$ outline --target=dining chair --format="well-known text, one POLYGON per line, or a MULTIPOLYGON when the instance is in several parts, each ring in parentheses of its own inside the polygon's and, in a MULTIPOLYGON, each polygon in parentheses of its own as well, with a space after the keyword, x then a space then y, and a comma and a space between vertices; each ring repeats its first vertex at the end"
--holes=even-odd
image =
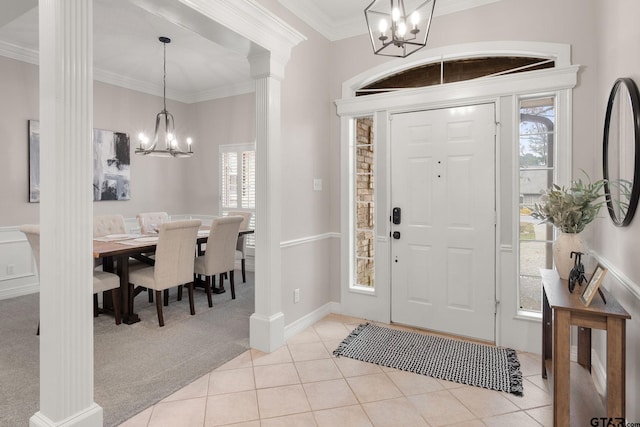
MULTIPOLYGON (((195 250, 198 230, 201 224, 201 220, 186 220, 182 221, 166 222, 160 225, 155 255, 155 261, 154 265, 139 266, 129 272, 129 305, 132 310, 135 292, 135 286, 141 286, 145 288, 155 290, 156 305, 159 327, 165 326, 162 309, 162 292, 172 287, 176 287, 187 284, 189 291, 190 314, 195 315, 193 295, 194 265, 195 250)), ((165 292, 165 300, 169 296, 165 292)))
POLYGON ((115 214, 113 215, 95 215, 93 218, 93 234, 94 238, 115 234, 126 234, 126 227, 123 215, 115 214))
POLYGON ((167 212, 148 212, 146 213, 140 213, 136 215, 140 228, 141 234, 155 234, 159 228, 162 223, 169 222, 169 216, 167 212))
MULTIPOLYGON (((245 259, 246 257, 246 235, 239 235, 237 240, 235 256, 235 259, 240 261, 241 265, 242 280, 244 284, 246 281, 245 259)), ((252 216, 251 212, 240 211, 234 212, 228 212, 228 216, 242 216, 243 220, 240 226, 240 230, 245 230, 249 228, 249 224, 252 216)))
MULTIPOLYGON (((98 303, 98 293, 111 290, 112 300, 116 325, 121 324, 120 307, 120 294, 119 290, 120 284, 120 278, 115 274, 102 271, 93 270, 93 291, 94 297, 93 301, 94 309, 94 317, 98 317, 99 312, 98 303)), ((19 229, 26 236, 32 250, 33 255, 35 259, 38 276, 40 273, 40 226, 32 224, 24 224, 19 229)), ((37 333, 39 334, 39 324, 37 333)))
MULTIPOLYGON (((125 221, 123 216, 119 214, 115 214, 111 215, 95 215, 93 218, 93 235, 94 239, 110 235, 121 234, 125 234, 127 233, 125 221)), ((149 302, 153 302, 153 291, 149 289, 148 294, 149 302)), ((133 268, 132 264, 136 264, 140 261, 129 259, 128 261, 130 265, 129 268, 133 268)), ((99 267, 102 263, 102 259, 95 260, 94 266, 99 267)))
POLYGON ((207 294, 209 307, 212 307, 212 298, 211 293, 212 277, 219 274, 220 286, 223 287, 223 274, 228 273, 230 282, 232 299, 235 299, 234 275, 236 244, 240 228, 243 218, 239 216, 227 216, 223 217, 215 218, 212 222, 207 242, 205 254, 196 258, 194 262, 194 280, 196 275, 201 275, 205 276, 205 290, 207 294))

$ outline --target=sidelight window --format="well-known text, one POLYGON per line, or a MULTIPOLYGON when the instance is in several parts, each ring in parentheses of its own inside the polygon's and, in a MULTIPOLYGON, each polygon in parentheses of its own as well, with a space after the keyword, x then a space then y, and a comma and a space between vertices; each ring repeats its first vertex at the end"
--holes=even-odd
POLYGON ((553 269, 552 252, 552 243, 554 236, 553 226, 531 217, 533 206, 540 201, 541 191, 551 186, 556 180, 556 108, 554 96, 536 98, 521 99, 519 105, 519 164, 520 176, 519 185, 520 191, 519 218, 519 307, 521 311, 541 312, 541 288, 540 268, 553 269))
POLYGON ((375 159, 373 125, 373 117, 365 117, 354 120, 355 126, 354 163, 353 167, 354 171, 353 194, 355 205, 354 232, 355 272, 354 283, 359 286, 374 287, 375 222, 375 196, 374 169, 375 159))

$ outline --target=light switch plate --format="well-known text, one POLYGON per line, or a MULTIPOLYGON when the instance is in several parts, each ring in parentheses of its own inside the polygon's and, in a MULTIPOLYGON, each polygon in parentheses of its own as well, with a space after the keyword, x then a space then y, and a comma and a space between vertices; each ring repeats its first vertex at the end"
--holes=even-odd
POLYGON ((313 187, 314 191, 321 191, 322 189, 322 179, 320 178, 314 178, 313 181, 313 187))

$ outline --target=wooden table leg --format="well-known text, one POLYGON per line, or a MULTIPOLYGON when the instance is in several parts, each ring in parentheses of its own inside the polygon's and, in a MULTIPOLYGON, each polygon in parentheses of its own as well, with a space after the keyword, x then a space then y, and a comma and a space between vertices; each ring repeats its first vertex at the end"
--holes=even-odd
POLYGON ((117 262, 117 271, 120 278, 120 288, 122 316, 122 322, 126 324, 131 324, 141 321, 137 314, 133 312, 133 307, 130 305, 129 290, 128 254, 127 256, 118 257, 117 262))
MULTIPOLYGON (((114 261, 113 257, 105 257, 101 259, 103 270, 110 273, 116 273, 114 265, 114 261)), ((103 291, 103 310, 109 311, 113 311, 114 309, 111 296, 111 291, 103 291)))
POLYGON ((607 317, 607 417, 625 419, 625 388, 626 384, 625 377, 626 362, 625 358, 626 352, 625 340, 626 334, 626 330, 625 319, 612 317, 607 317))
POLYGON ((553 406, 554 426, 570 426, 570 336, 570 313, 565 310, 560 310, 556 309, 554 314, 553 325, 553 406))

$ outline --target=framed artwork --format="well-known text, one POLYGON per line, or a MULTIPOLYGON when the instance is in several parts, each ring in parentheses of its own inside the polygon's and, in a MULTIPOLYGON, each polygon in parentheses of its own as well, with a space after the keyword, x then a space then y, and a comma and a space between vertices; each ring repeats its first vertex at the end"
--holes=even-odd
MULTIPOLYGON (((93 187, 94 201, 109 200, 130 200, 130 143, 129 136, 125 133, 94 129, 93 134, 93 187)), ((39 120, 29 120, 29 202, 36 203, 40 201, 40 173, 39 169, 40 155, 40 135, 39 120)))
POLYGON ((38 203, 40 200, 40 190, 39 186, 40 182, 40 172, 39 168, 40 156, 40 133, 39 122, 36 120, 29 120, 28 123, 29 147, 29 202, 34 203, 38 203))
POLYGON ((600 285, 604 277, 608 270, 600 264, 598 264, 595 270, 583 292, 580 297, 581 302, 586 306, 589 306, 596 293, 597 293, 600 285))
POLYGON ((93 152, 93 179, 94 201, 107 200, 130 200, 130 143, 128 135, 123 133, 94 129, 93 152))

